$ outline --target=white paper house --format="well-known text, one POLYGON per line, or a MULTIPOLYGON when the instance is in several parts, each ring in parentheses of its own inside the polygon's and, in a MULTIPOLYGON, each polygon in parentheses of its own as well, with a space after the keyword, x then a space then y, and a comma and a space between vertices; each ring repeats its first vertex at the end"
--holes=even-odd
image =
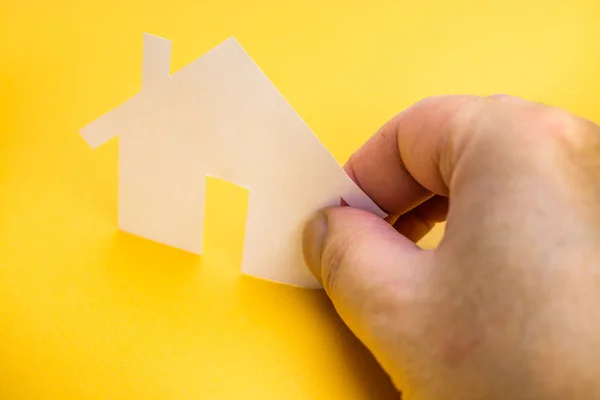
POLYGON ((362 208, 383 216, 382 212, 351 180, 323 145, 246 53, 234 38, 230 38, 170 77, 171 42, 147 33, 144 37, 144 49, 141 91, 131 99, 83 128, 80 133, 92 148, 119 134, 119 227, 127 232, 197 254, 202 252, 206 176, 218 177, 248 189, 250 193, 243 254, 242 272, 263 278, 293 285, 308 287, 320 286, 304 265, 301 249, 301 232, 305 220, 319 209, 339 204, 341 197, 351 206, 362 208))

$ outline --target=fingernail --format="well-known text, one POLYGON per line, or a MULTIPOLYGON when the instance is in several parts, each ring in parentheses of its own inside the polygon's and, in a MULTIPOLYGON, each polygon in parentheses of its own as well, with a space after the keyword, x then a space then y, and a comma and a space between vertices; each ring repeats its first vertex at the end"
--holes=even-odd
POLYGON ((321 282, 321 256, 323 244, 327 229, 327 218, 324 213, 319 212, 312 217, 305 226, 303 233, 303 251, 305 260, 309 268, 315 277, 321 282))

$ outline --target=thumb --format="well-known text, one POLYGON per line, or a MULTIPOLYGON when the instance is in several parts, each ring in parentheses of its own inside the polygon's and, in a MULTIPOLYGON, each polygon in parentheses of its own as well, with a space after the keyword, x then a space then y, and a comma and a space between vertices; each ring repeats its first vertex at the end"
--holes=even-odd
POLYGON ((303 250, 306 261, 311 271, 322 284, 338 313, 353 332, 377 356, 378 350, 387 341, 385 336, 397 330, 398 320, 413 313, 403 309, 414 303, 414 298, 420 296, 427 269, 426 251, 421 250, 417 245, 400 234, 387 222, 368 212, 350 207, 334 207, 317 214, 306 225, 303 236, 303 250))

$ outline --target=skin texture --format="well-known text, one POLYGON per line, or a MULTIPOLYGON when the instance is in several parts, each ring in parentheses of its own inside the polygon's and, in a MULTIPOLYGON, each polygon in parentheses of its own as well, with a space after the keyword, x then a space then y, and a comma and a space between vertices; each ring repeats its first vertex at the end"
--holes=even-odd
POLYGON ((303 241, 305 258, 311 270, 322 283, 340 317, 375 356, 406 399, 428 400, 447 399, 600 399, 600 193, 600 128, 590 122, 558 109, 503 95, 487 97, 449 96, 425 99, 396 116, 351 157, 345 168, 354 181, 390 216, 385 221, 367 212, 347 207, 330 208, 314 216, 305 228, 303 241), (446 232, 437 250, 421 250, 415 243, 435 225, 447 219, 446 232))

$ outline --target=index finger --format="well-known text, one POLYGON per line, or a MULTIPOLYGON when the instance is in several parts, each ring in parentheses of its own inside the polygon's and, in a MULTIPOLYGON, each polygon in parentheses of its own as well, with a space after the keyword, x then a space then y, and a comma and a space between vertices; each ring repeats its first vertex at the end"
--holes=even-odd
POLYGON ((352 155, 344 167, 347 173, 364 192, 385 212, 395 215, 402 215, 436 194, 448 196, 448 186, 441 175, 439 166, 452 143, 452 133, 460 123, 461 118, 466 122, 487 99, 483 97, 473 96, 442 96, 429 98, 415 104, 389 121, 356 152, 352 155))

